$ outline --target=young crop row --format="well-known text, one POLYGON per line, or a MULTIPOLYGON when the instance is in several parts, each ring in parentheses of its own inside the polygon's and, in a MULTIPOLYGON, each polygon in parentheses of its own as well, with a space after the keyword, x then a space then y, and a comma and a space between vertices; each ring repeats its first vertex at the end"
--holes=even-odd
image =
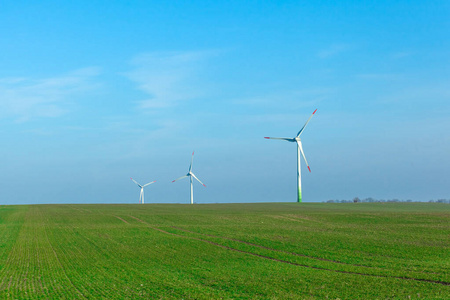
POLYGON ((250 205, 197 206, 155 205, 62 205, 22 206, 0 212, 0 270, 0 299, 99 299, 147 299, 164 297, 173 299, 266 298, 353 298, 445 298, 450 295, 450 286, 446 285, 450 268, 447 253, 449 245, 443 238, 443 233, 434 231, 450 216, 450 212, 428 213, 396 211, 395 215, 358 207, 358 211, 335 211, 282 204, 250 205), (365 231, 377 229, 384 232, 367 235, 365 231), (417 247, 409 247, 414 240, 417 247), (369 229, 365 220, 371 220, 369 229))
POLYGON ((56 298, 64 298, 68 295, 72 295, 73 291, 69 280, 65 274, 63 269, 48 240, 45 228, 39 210, 35 207, 31 207, 23 214, 23 223, 17 236, 14 244, 8 254, 4 267, 0 270, 1 286, 1 292, 0 297, 4 298, 19 299, 56 298))

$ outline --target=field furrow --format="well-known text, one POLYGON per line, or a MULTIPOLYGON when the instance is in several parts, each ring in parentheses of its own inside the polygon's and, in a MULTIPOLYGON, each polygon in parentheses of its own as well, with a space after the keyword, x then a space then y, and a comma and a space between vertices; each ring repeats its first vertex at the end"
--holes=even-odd
POLYGON ((445 285, 450 285, 450 282, 430 279, 426 278, 419 278, 422 273, 414 272, 408 270, 410 274, 418 275, 418 278, 409 276, 399 276, 386 274, 387 272, 394 273, 404 273, 405 269, 398 272, 393 272, 393 270, 386 270, 386 269, 373 266, 368 266, 353 264, 317 257, 309 256, 302 254, 280 250, 261 245, 228 237, 218 236, 210 234, 201 233, 174 226, 170 226, 172 228, 199 236, 214 238, 220 241, 221 239, 236 242, 239 244, 243 244, 267 250, 269 250, 268 255, 264 255, 260 253, 256 253, 255 251, 247 251, 238 249, 222 244, 223 243, 217 244, 210 240, 199 239, 218 245, 226 247, 231 250, 238 251, 285 263, 288 263, 300 266, 331 271, 341 273, 355 274, 363 276, 388 277, 400 279, 422 281, 445 285), (351 266, 353 270, 340 269, 339 266, 332 268, 328 268, 323 266, 294 262, 290 256, 297 256, 304 257, 309 259, 323 261, 333 263, 331 264, 346 265, 351 266), (272 251, 275 252, 286 254, 289 260, 284 260, 273 256, 272 251), (367 267, 374 272, 368 273, 363 270, 367 267))
MULTIPOLYGON (((187 236, 166 231, 162 229, 152 226, 144 221, 136 217, 129 216, 145 224, 150 228, 169 235, 176 236, 182 238, 186 238, 194 240, 211 244, 225 249, 259 257, 265 259, 287 264, 308 268, 327 271, 339 273, 358 275, 363 276, 382 277, 398 279, 420 281, 427 282, 444 285, 450 285, 450 282, 446 282, 442 281, 425 279, 402 276, 393 276, 378 274, 372 274, 356 272, 335 269, 331 269, 320 267, 308 265, 280 259, 269 256, 263 255, 249 251, 241 250, 205 239, 187 236)), ((224 238, 248 245, 254 246, 268 250, 280 252, 277 250, 262 246, 238 240, 228 238, 224 238)), ((172 228, 178 229, 184 231, 195 233, 195 232, 184 230, 177 227, 172 226, 172 228)), ((295 255, 295 254, 287 252, 280 251, 291 255, 295 255)), ((207 235, 211 237, 223 238, 223 237, 207 235)))
POLYGON ((0 299, 251 299, 450 299, 450 242, 448 238, 450 221, 450 205, 369 205, 285 204, 177 205, 45 205, 0 207, 0 299))

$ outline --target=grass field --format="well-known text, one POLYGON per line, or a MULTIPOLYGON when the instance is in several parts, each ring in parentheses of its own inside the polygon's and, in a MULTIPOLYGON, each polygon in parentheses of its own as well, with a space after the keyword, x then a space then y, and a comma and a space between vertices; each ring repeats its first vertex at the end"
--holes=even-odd
POLYGON ((187 299, 235 298, 290 299, 450 299, 450 205, 422 203, 366 203, 348 204, 302 203, 266 204, 156 205, 54 205, 0 206, 0 299, 97 299, 152 298, 187 299))

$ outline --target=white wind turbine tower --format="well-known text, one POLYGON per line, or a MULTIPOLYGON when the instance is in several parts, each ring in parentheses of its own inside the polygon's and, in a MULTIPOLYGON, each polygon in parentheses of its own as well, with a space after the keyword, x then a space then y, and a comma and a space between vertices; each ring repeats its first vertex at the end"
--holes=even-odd
POLYGON ((264 138, 268 139, 273 139, 284 140, 290 142, 296 142, 297 144, 297 173, 298 193, 298 197, 297 201, 300 202, 302 201, 301 186, 301 161, 300 154, 302 155, 308 168, 309 172, 311 172, 310 168, 308 164, 305 156, 303 150, 301 141, 300 136, 307 125, 317 110, 318 109, 316 109, 309 118, 305 124, 302 128, 298 133, 296 137, 292 138, 287 138, 267 137, 264 138))
POLYGON ((189 177, 190 179, 190 203, 193 204, 193 180, 192 178, 194 178, 200 183, 204 186, 206 187, 206 185, 201 182, 194 174, 192 171, 193 162, 194 152, 192 154, 190 168, 189 166, 189 170, 187 174, 176 179, 171 182, 174 182, 178 180, 187 177, 189 177))
POLYGON ((144 187, 145 187, 157 181, 153 181, 143 185, 140 184, 132 178, 130 177, 132 181, 138 185, 138 188, 139 186, 141 190, 140 191, 139 203, 144 204, 144 187))

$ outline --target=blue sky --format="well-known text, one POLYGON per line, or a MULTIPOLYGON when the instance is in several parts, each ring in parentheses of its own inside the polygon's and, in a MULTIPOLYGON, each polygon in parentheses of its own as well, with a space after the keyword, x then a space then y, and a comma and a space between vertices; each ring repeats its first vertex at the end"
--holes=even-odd
POLYGON ((312 171, 302 173, 304 202, 361 197, 410 199, 418 201, 449 197, 450 159, 450 3, 445 1, 178 1, 90 1, 0 1, 0 126, 1 144, 0 201, 4 204, 49 203, 137 203, 140 190, 129 180, 130 175, 141 183, 157 180, 155 184, 146 189, 146 202, 189 203, 189 181, 170 182, 188 171, 191 151, 195 150, 194 173, 208 186, 195 185, 194 195, 196 203, 296 201, 296 151, 295 144, 264 140, 264 136, 294 136, 314 110, 319 109, 302 135, 303 147, 312 171))

